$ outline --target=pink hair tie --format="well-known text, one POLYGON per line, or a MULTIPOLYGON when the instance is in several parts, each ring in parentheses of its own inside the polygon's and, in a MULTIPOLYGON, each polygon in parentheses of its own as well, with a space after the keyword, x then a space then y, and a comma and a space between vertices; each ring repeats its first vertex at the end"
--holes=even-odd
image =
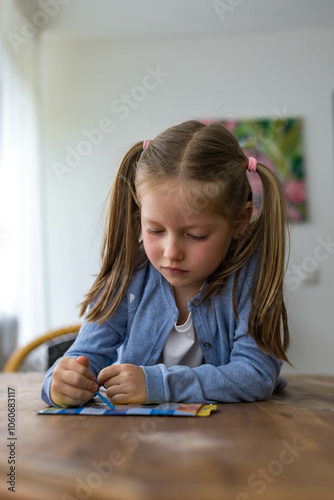
POLYGON ((249 160, 248 167, 248 171, 255 173, 257 168, 257 160, 253 157, 249 157, 248 162, 249 160))
POLYGON ((143 146, 143 150, 146 150, 148 146, 151 141, 150 139, 146 139, 145 141, 144 139, 143 146))

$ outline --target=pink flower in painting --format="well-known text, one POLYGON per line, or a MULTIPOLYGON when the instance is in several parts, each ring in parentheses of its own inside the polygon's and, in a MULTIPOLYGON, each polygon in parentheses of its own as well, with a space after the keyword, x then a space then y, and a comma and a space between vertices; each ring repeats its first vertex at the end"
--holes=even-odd
POLYGON ((302 216, 295 208, 290 205, 287 207, 288 217, 289 219, 295 222, 298 222, 302 220, 302 216))
POLYGON ((285 191, 288 199, 291 203, 297 204, 305 202, 306 200, 305 184, 304 181, 296 181, 290 180, 292 181, 287 181, 284 186, 285 191))
POLYGON ((210 125, 212 123, 216 123, 217 121, 216 119, 212 118, 203 118, 205 119, 201 119, 197 120, 199 121, 205 125, 210 125))
POLYGON ((230 120, 229 121, 225 121, 225 123, 224 124, 227 129, 232 133, 234 133, 236 127, 238 123, 237 121, 233 120, 234 121, 230 120))

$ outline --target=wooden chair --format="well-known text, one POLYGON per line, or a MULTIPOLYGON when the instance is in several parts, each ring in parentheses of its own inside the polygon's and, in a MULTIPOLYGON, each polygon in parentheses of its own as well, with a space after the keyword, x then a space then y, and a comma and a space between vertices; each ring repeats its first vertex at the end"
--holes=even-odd
MULTIPOLYGON (((55 355, 55 351, 53 354, 54 360, 62 356, 70 345, 74 340, 82 325, 78 324, 64 328, 51 331, 35 339, 25 346, 17 349, 11 354, 4 366, 3 372, 15 372, 20 371, 20 367, 29 354, 38 347, 44 344, 50 345, 56 352, 56 358, 55 355), (67 336, 67 340, 63 342, 56 342, 52 340, 62 336, 67 336)), ((53 361, 48 365, 53 364, 53 361)))

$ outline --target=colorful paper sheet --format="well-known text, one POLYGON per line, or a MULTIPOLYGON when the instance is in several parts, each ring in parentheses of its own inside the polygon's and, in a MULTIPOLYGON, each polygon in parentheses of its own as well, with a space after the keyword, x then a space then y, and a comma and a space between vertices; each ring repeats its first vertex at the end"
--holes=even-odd
POLYGON ((39 411, 38 414, 51 415, 94 415, 101 416, 134 415, 143 415, 160 416, 158 415, 173 416, 202 417, 208 416, 217 411, 217 406, 212 404, 207 405, 201 404, 160 403, 150 404, 142 404, 116 405, 114 410, 109 409, 104 403, 88 403, 82 407, 61 408, 57 407, 49 407, 39 411))

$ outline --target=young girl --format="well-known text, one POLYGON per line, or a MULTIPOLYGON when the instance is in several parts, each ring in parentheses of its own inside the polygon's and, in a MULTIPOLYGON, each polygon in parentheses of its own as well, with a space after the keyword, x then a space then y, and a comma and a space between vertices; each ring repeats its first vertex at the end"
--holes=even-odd
POLYGON ((188 121, 164 131, 151 141, 138 142, 126 154, 121 164, 112 190, 102 252, 102 268, 81 307, 81 315, 86 315, 78 337, 66 354, 47 372, 42 389, 42 398, 47 404, 63 406, 81 405, 91 399, 100 385, 105 387, 108 395, 114 404, 162 402, 235 402, 261 400, 270 396, 275 389, 284 387, 285 381, 279 377, 282 360, 287 360, 286 351, 290 341, 283 295, 283 279, 285 264, 285 243, 286 210, 284 195, 276 177, 267 167, 246 156, 233 135, 220 123, 203 124, 197 121, 188 121), (246 173, 247 169, 260 178, 263 188, 262 207, 256 219, 251 221, 252 209, 252 193, 246 173))

